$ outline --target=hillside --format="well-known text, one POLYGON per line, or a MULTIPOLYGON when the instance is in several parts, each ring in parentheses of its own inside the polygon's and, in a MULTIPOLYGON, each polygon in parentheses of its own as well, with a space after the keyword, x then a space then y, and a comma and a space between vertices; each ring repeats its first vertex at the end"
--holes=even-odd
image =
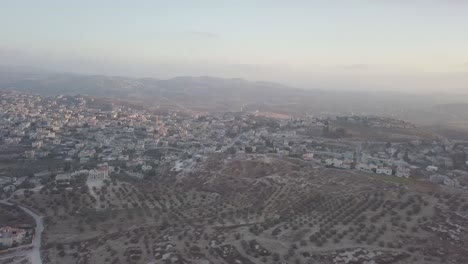
POLYGON ((434 112, 444 114, 451 117, 455 121, 461 121, 468 122, 468 103, 451 103, 449 104, 444 104, 436 105, 432 108, 434 112))
POLYGON ((197 77, 177 77, 165 80, 150 78, 132 78, 97 75, 85 75, 66 73, 44 73, 0 72, 0 89, 35 93, 43 95, 55 95, 62 94, 95 96, 130 101, 151 106, 157 105, 164 109, 172 109, 202 111, 256 111, 282 115, 301 116, 311 115, 316 116, 345 115, 378 115, 401 119, 420 124, 431 125, 452 122, 468 121, 467 113, 468 96, 412 95, 392 92, 346 91, 311 89, 303 90, 275 83, 250 81, 237 78, 226 79, 203 76, 197 77), (454 104, 454 100, 461 103, 454 104))

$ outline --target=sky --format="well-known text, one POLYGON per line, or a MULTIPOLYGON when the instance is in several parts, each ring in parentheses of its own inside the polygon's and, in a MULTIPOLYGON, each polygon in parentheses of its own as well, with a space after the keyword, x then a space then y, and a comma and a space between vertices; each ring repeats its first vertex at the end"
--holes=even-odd
POLYGON ((223 0, 164 1, 152 0, 82 0, 78 1, 52 0, 2 0, 0 11, 0 65, 38 68, 57 71, 137 77, 169 78, 184 75, 205 75, 230 78, 237 77, 255 80, 273 81, 303 88, 325 88, 336 89, 468 92, 468 0, 292 0, 288 1, 272 0, 227 1, 223 0))

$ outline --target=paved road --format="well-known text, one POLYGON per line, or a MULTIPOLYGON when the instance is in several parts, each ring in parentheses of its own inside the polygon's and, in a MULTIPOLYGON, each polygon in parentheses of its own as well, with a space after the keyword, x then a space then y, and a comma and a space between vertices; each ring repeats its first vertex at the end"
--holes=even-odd
MULTIPOLYGON (((32 249, 25 251, 13 251, 12 253, 6 254, 1 256, 2 259, 24 255, 28 256, 32 264, 42 264, 42 260, 41 258, 40 251, 42 239, 42 233, 44 229, 43 222, 43 217, 37 214, 29 209, 22 206, 17 206, 21 209, 26 213, 33 217, 36 223, 35 234, 32 243, 32 249)), ((14 205, 9 202, 4 200, 0 200, 0 203, 7 205, 14 205)))

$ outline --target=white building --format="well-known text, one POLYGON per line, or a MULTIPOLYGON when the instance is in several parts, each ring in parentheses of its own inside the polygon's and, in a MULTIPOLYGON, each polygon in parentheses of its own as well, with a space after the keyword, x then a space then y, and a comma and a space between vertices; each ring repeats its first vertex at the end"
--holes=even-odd
POLYGON ((103 164, 105 165, 102 165, 96 169, 92 170, 89 171, 88 180, 89 181, 102 181, 108 179, 109 179, 109 169, 107 164, 103 164))
POLYGON ((326 159, 325 162, 326 165, 329 166, 335 166, 333 167, 340 166, 342 163, 342 161, 337 159, 326 159))
POLYGON ((360 163, 356 165, 356 169, 360 171, 365 172, 372 173, 376 171, 377 167, 377 166, 373 164, 360 163))
POLYGON ((15 244, 21 244, 26 236, 26 230, 22 229, 15 228, 7 226, 0 228, 0 244, 4 246, 9 247, 13 246, 15 244))
POLYGON ((306 160, 313 160, 314 158, 314 153, 307 153, 303 155, 303 159, 306 160))
POLYGON ((407 167, 398 167, 396 171, 396 176, 405 178, 409 178, 410 176, 410 169, 407 167))
POLYGON ((379 174, 383 174, 391 176, 393 172, 394 171, 390 168, 386 167, 380 167, 382 168, 377 168, 376 173, 379 174))
POLYGON ((72 174, 70 173, 62 173, 64 174, 60 174, 56 175, 55 180, 58 181, 70 181, 72 178, 72 174))
POLYGON ((142 165, 141 169, 146 172, 146 171, 150 171, 153 167, 150 165, 142 165))
POLYGON ((430 180, 432 183, 441 184, 451 187, 457 187, 459 186, 459 182, 457 180, 453 180, 448 177, 449 176, 443 175, 431 175, 430 178, 430 180))
POLYGON ((332 166, 336 168, 347 169, 351 169, 352 165, 352 161, 348 160, 342 161, 344 160, 336 159, 326 159, 325 162, 327 166, 332 166))
POLYGON ((42 141, 35 141, 31 143, 32 147, 33 148, 40 148, 42 145, 42 141))

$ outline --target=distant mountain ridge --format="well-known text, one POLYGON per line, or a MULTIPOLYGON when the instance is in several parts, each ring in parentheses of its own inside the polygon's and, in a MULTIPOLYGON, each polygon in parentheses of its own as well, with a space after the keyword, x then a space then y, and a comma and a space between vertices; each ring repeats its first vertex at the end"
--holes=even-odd
POLYGON ((394 92, 374 92, 326 90, 305 90, 269 82, 258 82, 235 78, 228 79, 204 76, 195 77, 183 76, 169 79, 141 78, 132 78, 112 76, 65 73, 24 72, 0 71, 0 89, 35 93, 43 95, 53 95, 64 94, 75 95, 79 94, 84 95, 131 101, 164 108, 175 108, 202 111, 261 111, 298 116, 323 115, 379 115, 402 119, 421 124, 431 124, 445 122, 454 118, 468 121, 468 117, 464 113, 468 112, 463 106, 468 106, 468 98, 457 97, 461 104, 445 104, 451 101, 453 97, 445 100, 439 96, 421 95, 411 95, 394 92))
POLYGON ((110 96, 130 98, 135 97, 141 99, 146 99, 148 94, 143 97, 139 96, 138 93, 151 93, 157 92, 168 93, 187 93, 195 90, 199 93, 205 96, 209 93, 223 92, 230 96, 243 97, 243 93, 247 92, 259 95, 266 96, 270 93, 290 94, 294 91, 298 92, 302 90, 289 87, 279 84, 263 82, 252 82, 241 79, 226 79, 203 76, 199 77, 190 77, 186 76, 163 80, 151 78, 132 79, 132 78, 97 75, 83 75, 63 73, 53 74, 4 73, 0 73, 0 87, 3 89, 11 89, 28 92, 33 92, 45 95, 66 94, 84 94, 96 96, 110 96))

